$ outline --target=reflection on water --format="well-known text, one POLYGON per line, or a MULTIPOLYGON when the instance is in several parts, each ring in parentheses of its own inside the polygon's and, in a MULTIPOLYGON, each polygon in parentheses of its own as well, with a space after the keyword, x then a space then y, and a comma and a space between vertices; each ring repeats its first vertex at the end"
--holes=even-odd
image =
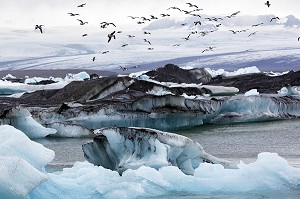
MULTIPOLYGON (((237 124, 231 125, 206 125, 200 126, 187 130, 176 131, 174 132, 186 136, 201 144, 207 152, 218 157, 237 162, 241 160, 246 163, 252 162, 256 160, 258 154, 262 152, 273 152, 278 154, 288 160, 291 165, 298 167, 300 167, 300 146, 299 142, 300 138, 300 120, 283 120, 281 121, 237 124)), ((77 161, 85 161, 82 150, 82 144, 92 141, 92 138, 46 138, 34 140, 55 151, 56 157, 47 168, 50 171, 56 171, 66 167, 70 167, 77 161)))

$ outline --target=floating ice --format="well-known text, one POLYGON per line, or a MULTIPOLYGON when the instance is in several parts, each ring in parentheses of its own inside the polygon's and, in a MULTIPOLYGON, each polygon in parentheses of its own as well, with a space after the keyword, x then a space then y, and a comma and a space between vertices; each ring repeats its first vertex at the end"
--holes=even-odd
POLYGON ((19 106, 12 109, 7 113, 5 118, 3 120, 2 118, 2 123, 7 124, 9 124, 22 131, 29 137, 32 138, 39 138, 44 137, 50 134, 55 134, 56 130, 55 129, 47 128, 44 127, 39 123, 33 119, 30 112, 26 109, 22 107, 19 106))
POLYGON ((142 166, 135 170, 128 169, 120 176, 117 172, 90 164, 86 162, 77 162, 72 168, 64 169, 62 173, 58 174, 49 174, 50 179, 45 182, 33 190, 28 196, 31 198, 46 198, 50 196, 53 198, 103 198, 112 199, 121 197, 126 199, 152 197, 164 197, 169 196, 182 197, 182 195, 195 197, 200 196, 212 197, 216 195, 222 195, 235 196, 240 199, 245 193, 247 197, 252 198, 258 195, 263 196, 284 196, 288 195, 297 198, 299 193, 300 177, 300 169, 292 167, 288 164, 286 160, 280 157, 276 154, 268 153, 260 153, 256 162, 248 164, 241 163, 238 165, 239 169, 225 169, 222 165, 216 164, 202 163, 195 171, 194 175, 185 175, 178 167, 172 166, 166 166, 157 170, 146 166, 142 166))
POLYGON ((248 91, 245 93, 245 96, 248 96, 259 95, 259 91, 258 93, 257 89, 252 89, 248 91))
POLYGON ((239 95, 238 96, 234 96, 225 101, 222 105, 218 115, 210 120, 211 123, 219 123, 226 124, 241 122, 265 121, 277 119, 293 118, 300 117, 300 97, 296 95, 290 96, 284 96, 272 95, 274 96, 266 95, 255 95, 246 97, 239 95))
POLYGON ((32 141, 21 131, 9 125, 0 125, 0 156, 8 157, 12 156, 21 158, 28 162, 31 165, 42 171, 44 166, 52 161, 54 157, 54 152, 46 148, 42 145, 32 141))
POLYGON ((300 95, 300 92, 297 87, 293 87, 289 85, 288 86, 281 88, 282 89, 278 91, 278 94, 283 95, 300 95))
POLYGON ((235 71, 231 72, 226 71, 223 69, 213 70, 209 68, 205 68, 209 74, 213 77, 217 77, 218 75, 227 76, 234 76, 246 74, 258 73, 262 73, 261 72, 256 66, 252 66, 252 67, 241 68, 235 71))
POLYGON ((183 173, 193 175, 195 170, 201 163, 206 162, 221 164, 228 168, 235 168, 235 165, 207 154, 199 143, 194 142, 189 138, 175 134, 160 131, 151 129, 135 128, 104 128, 95 131, 96 136, 93 142, 83 145, 83 149, 86 159, 95 165, 102 166, 109 169, 118 171, 120 173, 128 169, 137 169, 143 165, 157 169, 167 166, 177 166, 183 173))
POLYGON ((22 132, 9 125, 1 125, 0 129, 0 194, 1 198, 23 198, 33 189, 48 178, 48 176, 40 171, 44 171, 44 166, 49 163, 54 159, 54 152, 44 147, 40 144, 36 143, 32 141, 22 132))

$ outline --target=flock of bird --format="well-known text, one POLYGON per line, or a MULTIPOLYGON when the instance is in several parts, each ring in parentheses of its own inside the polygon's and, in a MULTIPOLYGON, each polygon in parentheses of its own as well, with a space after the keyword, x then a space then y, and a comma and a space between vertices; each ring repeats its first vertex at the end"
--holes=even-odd
MULTIPOLYGON (((205 36, 213 32, 218 30, 218 28, 222 25, 221 21, 225 18, 229 19, 237 16, 241 12, 239 11, 235 12, 230 15, 223 17, 224 18, 218 17, 207 17, 203 20, 199 12, 203 10, 196 5, 188 2, 184 4, 186 4, 190 10, 186 10, 178 7, 170 7, 166 10, 175 10, 187 15, 193 16, 198 20, 194 20, 192 25, 197 26, 201 26, 204 20, 211 22, 218 23, 213 26, 217 27, 213 30, 207 31, 193 31, 189 33, 187 37, 181 38, 186 41, 191 39, 191 35, 200 34, 200 36, 205 36)), ((127 16, 136 22, 138 24, 144 24, 160 18, 153 15, 148 16, 150 17, 140 16, 142 17, 134 16, 127 16)), ((107 35, 107 42, 109 43, 116 38, 116 34, 122 33, 122 31, 117 31, 115 30, 107 35)), ((100 28, 104 29, 110 27, 116 28, 117 26, 112 22, 100 22, 100 28)), ((241 30, 228 30, 234 34, 250 31, 250 29, 245 29, 241 30)), ((43 25, 36 25, 35 30, 39 30, 43 34, 43 25)), ((210 46, 201 52, 203 53, 209 51, 214 51, 212 50, 216 47, 210 46)), ((80 13, 75 13, 69 12, 68 15, 72 17, 80 16, 80 13)), ((144 42, 150 46, 153 44, 147 38, 143 38, 144 42)), ((77 19, 82 26, 89 23, 81 19, 77 19)), ((170 17, 171 15, 167 13, 160 14, 161 19, 165 17, 170 17)), ((254 36, 258 31, 255 31, 248 34, 248 38, 254 36)), ((271 17, 270 22, 276 20, 280 20, 280 17, 271 17)), ((252 28, 264 25, 264 23, 259 23, 254 25, 253 23, 252 28)), ((86 6, 86 2, 77 6, 78 8, 82 8, 86 6)), ((265 4, 267 7, 271 7, 270 1, 266 1, 265 4)), ((143 31, 143 35, 151 35, 151 32, 143 31)), ((137 36, 128 34, 127 37, 130 38, 134 38, 137 36)), ((127 68, 119 66, 123 71, 128 69, 127 68)), ((182 23, 182 26, 190 25, 192 24, 182 23)), ((129 44, 125 43, 120 47, 125 47, 129 44)), ((107 51, 102 52, 101 54, 109 53, 108 49, 107 51)), ((81 36, 84 37, 89 36, 86 33, 81 36)), ((148 50, 153 50, 153 47, 148 47, 148 50)), ((93 56, 92 60, 93 62, 97 59, 93 56)), ((178 43, 172 46, 180 46, 180 44, 178 43)), ((298 41, 300 41, 300 37, 298 37, 298 41)))

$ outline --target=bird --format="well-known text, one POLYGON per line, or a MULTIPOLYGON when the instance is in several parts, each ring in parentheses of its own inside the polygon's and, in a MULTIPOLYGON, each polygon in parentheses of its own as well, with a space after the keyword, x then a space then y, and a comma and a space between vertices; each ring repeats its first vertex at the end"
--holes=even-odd
POLYGON ((39 29, 41 33, 43 33, 42 26, 45 26, 43 25, 35 25, 35 30, 38 29, 39 29))
POLYGON ((249 37, 256 34, 257 31, 254 32, 249 34, 248 37, 249 37))
POLYGON ((134 38, 136 36, 134 35, 126 35, 130 38, 134 38))
POLYGON ((230 31, 234 34, 238 33, 238 31, 230 30, 228 31, 230 31))
POLYGON ((159 19, 153 15, 150 15, 151 19, 159 19))
POLYGON ((238 13, 239 15, 240 11, 238 11, 233 13, 229 16, 225 16, 228 18, 235 17, 238 13))
POLYGON ((219 27, 223 24, 218 24, 214 26, 219 27))
POLYGON ((172 46, 180 46, 180 44, 175 44, 172 46))
POLYGON ((198 8, 198 6, 188 2, 189 3, 185 3, 189 5, 189 7, 193 7, 198 8))
POLYGON ((152 33, 145 31, 144 30, 144 34, 149 34, 150 35, 152 33))
POLYGON ((189 38, 191 34, 190 34, 186 37, 182 39, 185 39, 186 41, 190 39, 191 38, 189 38))
POLYGON ((151 44, 151 42, 149 40, 145 39, 144 38, 144 42, 147 42, 150 46, 151 44))
POLYGON ((129 17, 132 19, 140 18, 140 17, 128 16, 129 17))
POLYGON ((280 18, 278 17, 272 17, 270 21, 271 22, 274 20, 280 20, 280 18))
POLYGON ((84 25, 89 23, 87 22, 83 22, 82 20, 78 19, 77 19, 80 23, 80 25, 84 25))
POLYGON ((104 51, 100 54, 104 54, 109 53, 109 51, 104 51))
POLYGON ((96 59, 96 57, 93 57, 92 59, 93 63, 96 59))
POLYGON ((87 4, 85 3, 83 4, 81 4, 76 7, 83 7, 87 4))
POLYGON ((137 24, 144 24, 146 22, 142 21, 138 21, 137 24))
POLYGON ((145 21, 151 21, 151 20, 145 17, 141 17, 142 20, 145 21))
POLYGON ((194 23, 195 27, 197 24, 201 25, 201 21, 195 21, 194 23))
POLYGON ((155 48, 148 48, 148 50, 153 50, 155 48))
POLYGON ((159 14, 163 17, 167 17, 171 15, 168 14, 159 14))
POLYGON ((124 44, 120 47, 124 47, 128 46, 128 44, 124 44))
POLYGON ((127 67, 119 66, 121 70, 125 71, 129 69, 125 68, 127 67))
POLYGON ((66 13, 69 14, 71 16, 79 16, 79 14, 71 13, 66 13))
POLYGON ((110 42, 112 38, 115 39, 116 39, 115 34, 116 31, 114 31, 109 34, 108 35, 108 44, 110 42))
POLYGON ((114 23, 110 22, 101 22, 100 25, 101 28, 105 28, 110 25, 114 26, 115 28, 116 26, 114 23))
POLYGON ((206 52, 207 51, 212 51, 214 50, 212 49, 216 47, 209 47, 208 48, 203 50, 202 53, 206 52))
POLYGON ((258 23, 260 24, 256 24, 252 25, 252 27, 256 27, 264 24, 265 23, 258 23))
POLYGON ((83 34, 82 37, 84 37, 88 36, 88 34, 83 34))
POLYGON ((298 41, 300 41, 300 37, 298 37, 298 41))
POLYGON ((176 10, 176 9, 180 11, 182 11, 180 8, 176 7, 171 7, 166 10, 168 10, 172 9, 176 10))
POLYGON ((270 6, 271 5, 269 1, 268 1, 264 4, 267 5, 269 8, 270 6))

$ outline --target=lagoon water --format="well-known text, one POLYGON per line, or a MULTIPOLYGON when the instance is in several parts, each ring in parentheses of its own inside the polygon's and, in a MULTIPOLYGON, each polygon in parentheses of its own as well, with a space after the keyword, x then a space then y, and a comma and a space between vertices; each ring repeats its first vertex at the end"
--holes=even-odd
MULTIPOLYGON (((248 123, 225 125, 204 125, 185 130, 174 132, 186 136, 201 144, 208 153, 224 159, 236 162, 242 161, 246 163, 254 162, 257 158, 257 155, 262 152, 268 152, 277 153, 288 161, 290 165, 300 168, 300 119, 284 120, 268 122, 248 123)), ((92 141, 92 138, 45 138, 36 140, 36 141, 55 151, 56 155, 55 159, 46 168, 48 172, 53 172, 61 170, 66 167, 71 167, 75 161, 84 161, 82 149, 82 144, 92 141)), ((164 196, 164 198, 183 198, 187 199, 202 198, 208 199, 231 198, 290 198, 288 199, 300 198, 300 191, 295 191, 280 193, 263 193, 244 193, 229 195, 193 195, 182 193, 174 193, 174 195, 164 196)))

